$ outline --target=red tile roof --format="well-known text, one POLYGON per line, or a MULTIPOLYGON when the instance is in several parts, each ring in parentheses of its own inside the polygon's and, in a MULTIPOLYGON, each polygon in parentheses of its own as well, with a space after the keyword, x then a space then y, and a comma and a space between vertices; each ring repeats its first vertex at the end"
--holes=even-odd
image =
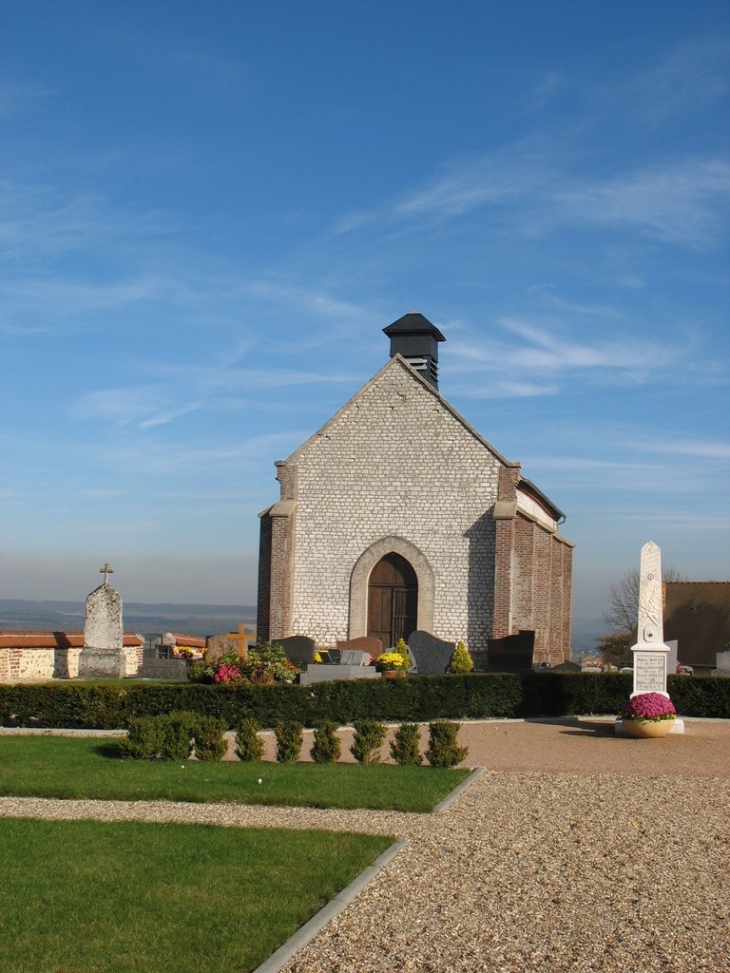
MULTIPOLYGON (((83 632, 70 632, 22 631, 0 630, 0 648, 56 648, 60 649, 71 648, 84 648, 84 637, 83 632)), ((128 647, 138 647, 144 644, 144 640, 134 633, 123 633, 123 646, 128 647)))

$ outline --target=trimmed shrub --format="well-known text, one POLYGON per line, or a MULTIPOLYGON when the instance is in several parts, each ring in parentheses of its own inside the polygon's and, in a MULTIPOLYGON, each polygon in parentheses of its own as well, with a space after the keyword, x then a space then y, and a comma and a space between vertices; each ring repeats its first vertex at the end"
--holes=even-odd
POLYGON ((448 671, 454 674, 465 674, 471 672, 474 667, 474 663, 464 643, 461 639, 456 646, 451 659, 448 671))
POLYGON ((397 640, 394 650, 397 653, 403 658, 404 664, 403 668, 410 669, 412 664, 410 655, 406 641, 402 637, 397 640))
POLYGON ((166 729, 166 717, 140 717, 130 721, 127 737, 120 739, 119 746, 120 754, 124 757, 141 760, 158 758, 164 745, 166 729))
POLYGON ((336 762, 340 756, 341 750, 341 742, 337 735, 338 724, 330 721, 323 721, 315 728, 313 744, 310 750, 310 756, 315 763, 323 763, 336 762))
POLYGON ((355 735, 350 751, 358 762, 364 764, 374 764, 380 762, 380 749, 385 739, 387 732, 387 727, 381 722, 370 719, 354 721, 355 735))
POLYGON ((198 717, 192 713, 180 711, 171 713, 165 720, 165 735, 160 755, 162 759, 177 760, 187 760, 193 750, 195 733, 197 728, 198 717))
MULTIPOLYGON (((183 710, 224 719, 229 728, 236 728, 244 717, 255 719, 262 728, 272 728, 277 721, 296 720, 309 727, 326 720, 349 726, 356 720, 372 719, 395 723, 469 719, 618 714, 633 690, 631 674, 551 673, 486 673, 461 675, 411 676, 407 679, 340 681, 310 685, 253 685, 240 681, 236 684, 150 683, 98 684, 69 681, 34 684, 0 685, 0 723, 4 726, 117 729, 128 728, 133 719, 183 710)), ((680 716, 730 719, 730 678, 668 676, 668 691, 680 716)))
POLYGON ((429 724, 429 745, 425 755, 432 767, 450 768, 455 766, 465 759, 468 753, 468 748, 459 746, 457 740, 458 734, 461 724, 447 721, 438 721, 429 724))
POLYGON ((301 723, 296 721, 280 721, 275 725, 276 747, 276 758, 278 762, 287 763, 296 762, 299 757, 302 745, 303 728, 301 723))
POLYGON ((263 758, 264 744, 258 734, 260 728, 255 719, 245 718, 238 725, 235 738, 236 744, 236 754, 241 761, 248 762, 259 761, 263 758))
POLYGON ((420 727, 413 723, 402 723, 396 731, 394 738, 390 743, 390 754, 397 764, 402 765, 420 766, 423 762, 419 747, 420 737, 420 727))
POLYGON ((196 718, 194 733, 195 756, 200 760, 220 761, 227 752, 228 746, 224 736, 227 726, 226 721, 220 718, 201 716, 196 718))

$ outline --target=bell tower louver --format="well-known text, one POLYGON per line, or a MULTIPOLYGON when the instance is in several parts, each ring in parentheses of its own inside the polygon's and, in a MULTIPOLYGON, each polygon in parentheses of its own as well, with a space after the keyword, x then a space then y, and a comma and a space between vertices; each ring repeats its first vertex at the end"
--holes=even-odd
POLYGON ((412 311, 382 330, 390 339, 390 356, 401 355, 438 391, 438 343, 446 340, 437 327, 417 311, 412 311))

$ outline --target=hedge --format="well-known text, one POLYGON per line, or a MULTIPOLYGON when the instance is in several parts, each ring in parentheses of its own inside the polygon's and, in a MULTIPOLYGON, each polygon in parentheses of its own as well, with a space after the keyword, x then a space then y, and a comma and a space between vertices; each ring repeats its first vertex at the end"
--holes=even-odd
MULTIPOLYGON (((343 725, 362 719, 423 723, 438 719, 518 718, 610 714, 617 715, 633 689, 631 674, 599 674, 526 672, 431 676, 414 676, 398 680, 356 680, 304 685, 211 685, 170 683, 122 684, 57 683, 0 685, 0 723, 4 726, 125 729, 131 719, 182 710, 223 718, 232 729, 244 718, 254 718, 262 727, 271 728, 279 721, 298 721, 308 728, 328 720, 343 725)), ((730 679, 697 676, 693 677, 669 676, 668 689, 679 715, 710 718, 730 718, 730 679)))

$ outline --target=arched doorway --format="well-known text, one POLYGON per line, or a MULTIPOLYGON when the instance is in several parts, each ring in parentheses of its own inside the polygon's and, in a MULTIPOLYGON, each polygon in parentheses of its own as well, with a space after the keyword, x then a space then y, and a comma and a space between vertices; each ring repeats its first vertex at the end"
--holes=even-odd
POLYGON ((399 638, 407 639, 417 627, 418 599, 418 582, 416 574, 410 563, 400 555, 392 552, 385 555, 373 568, 368 583, 368 618, 367 635, 381 640, 385 648, 394 646, 399 638))

